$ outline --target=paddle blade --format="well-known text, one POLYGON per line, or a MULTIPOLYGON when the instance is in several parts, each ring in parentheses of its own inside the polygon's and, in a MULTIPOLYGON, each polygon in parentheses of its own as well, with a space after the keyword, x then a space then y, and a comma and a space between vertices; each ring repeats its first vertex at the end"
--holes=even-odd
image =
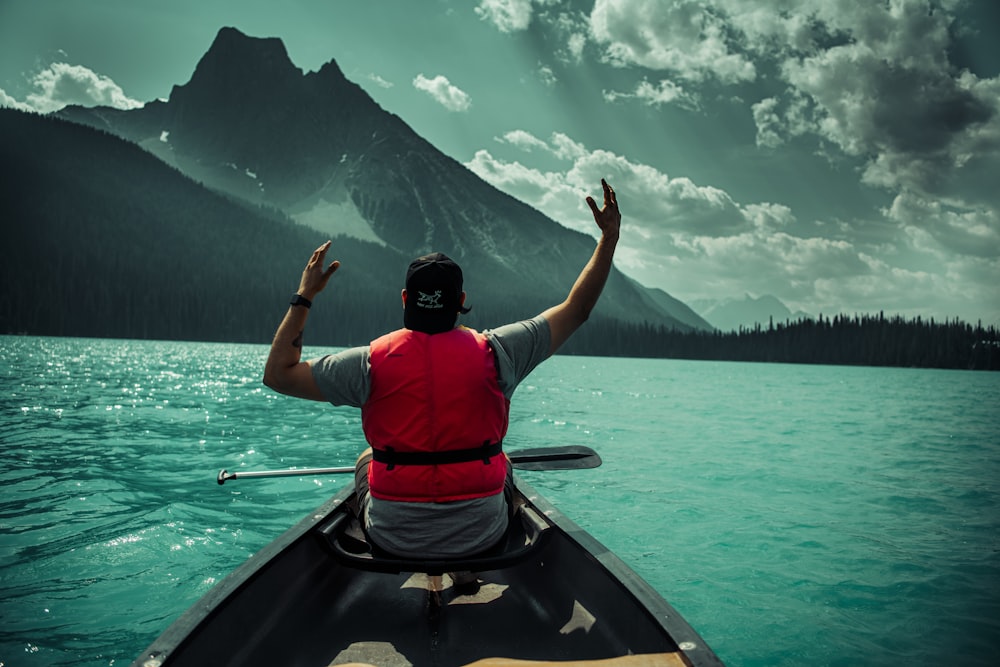
POLYGON ((586 469, 599 467, 602 463, 600 456, 591 448, 583 446, 554 446, 507 452, 515 469, 533 471, 586 469))

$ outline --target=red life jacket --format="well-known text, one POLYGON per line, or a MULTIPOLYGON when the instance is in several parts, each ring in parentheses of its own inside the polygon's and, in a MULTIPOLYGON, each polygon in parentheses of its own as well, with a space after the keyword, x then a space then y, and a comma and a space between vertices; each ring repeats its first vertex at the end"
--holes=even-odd
POLYGON ((371 394, 362 409, 362 427, 375 456, 369 468, 370 492, 374 498, 408 502, 445 502, 490 496, 502 492, 506 475, 506 461, 499 448, 508 426, 509 402, 499 388, 494 354, 484 335, 469 329, 459 328, 433 335, 402 328, 370 343, 371 394))

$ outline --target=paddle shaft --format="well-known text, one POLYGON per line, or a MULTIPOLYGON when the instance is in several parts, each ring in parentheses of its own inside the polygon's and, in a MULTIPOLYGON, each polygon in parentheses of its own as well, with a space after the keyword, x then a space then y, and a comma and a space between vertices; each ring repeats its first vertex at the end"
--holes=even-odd
MULTIPOLYGON (((593 468, 601 465, 601 459, 594 450, 583 446, 567 446, 563 447, 544 447, 508 453, 508 457, 515 468, 526 470, 557 470, 593 468)), ((230 480, 239 479, 340 474, 349 474, 355 471, 354 466, 341 466, 343 467, 312 468, 235 472, 230 472, 224 469, 218 473, 217 482, 221 485, 230 480)))

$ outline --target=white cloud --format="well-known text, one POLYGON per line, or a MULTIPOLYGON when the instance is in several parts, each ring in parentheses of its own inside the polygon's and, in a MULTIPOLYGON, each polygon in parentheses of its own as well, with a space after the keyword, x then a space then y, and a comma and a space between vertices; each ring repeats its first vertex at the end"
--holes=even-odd
POLYGON ((568 183, 565 174, 558 172, 544 172, 527 166, 518 162, 505 162, 495 157, 487 150, 479 150, 465 166, 494 186, 535 207, 554 218, 553 211, 558 211, 561 218, 569 220, 568 226, 583 231, 591 231, 578 221, 584 209, 576 200, 580 198, 577 191, 568 183))
POLYGON ((533 12, 531 0, 481 0, 480 4, 475 8, 475 12, 482 19, 491 22, 502 32, 506 33, 520 31, 527 29, 531 22, 533 12))
MULTIPOLYGON (((585 16, 577 12, 564 11, 553 14, 546 13, 542 15, 546 22, 554 28, 557 36, 554 42, 566 44, 563 48, 557 48, 554 54, 557 58, 566 63, 578 64, 582 63, 589 33, 589 22, 585 16)), ((558 5, 559 0, 555 0, 551 3, 558 5)))
POLYGON ((752 111, 757 131, 756 142, 757 146, 774 148, 783 143, 781 128, 782 122, 777 112, 778 99, 771 97, 752 105, 752 111))
POLYGON ((394 84, 375 73, 368 74, 368 79, 374 83, 381 88, 387 89, 392 88, 394 84))
POLYGON ((0 89, 0 107, 7 107, 17 109, 24 111, 35 111, 31 107, 24 103, 20 102, 8 94, 2 89, 0 89))
POLYGON ((539 65, 538 72, 539 80, 545 85, 550 87, 555 85, 558 81, 558 79, 551 67, 544 65, 539 65))
POLYGON ((650 104, 656 106, 678 102, 690 106, 695 106, 693 97, 685 91, 683 87, 670 80, 664 79, 655 85, 645 81, 641 82, 637 88, 635 93, 637 97, 646 101, 650 104))
POLYGON ((930 190, 937 188, 935 179, 961 164, 955 148, 968 140, 969 134, 996 118, 1000 105, 997 101, 981 98, 942 70, 909 68, 866 45, 852 44, 827 50, 817 56, 786 64, 784 72, 789 83, 809 97, 815 108, 815 132, 850 156, 869 157, 866 178, 872 184, 930 190))
POLYGON ((638 99, 651 106, 660 106, 666 104, 675 104, 688 108, 695 108, 699 106, 697 96, 687 92, 682 86, 671 80, 665 79, 656 84, 644 80, 637 85, 634 92, 628 93, 617 91, 604 91, 603 97, 609 101, 615 101, 621 99, 638 99))
POLYGON ((885 213, 887 218, 899 224, 904 230, 915 228, 925 232, 923 250, 933 251, 939 248, 944 249, 948 255, 955 253, 971 257, 990 258, 1000 257, 1000 212, 996 208, 962 206, 951 206, 936 200, 927 199, 912 193, 902 193, 895 198, 892 205, 885 213))
POLYGON ((574 160, 586 156, 589 152, 584 145, 575 141, 563 133, 553 133, 549 141, 545 141, 524 130, 515 130, 506 133, 496 141, 514 146, 527 152, 538 150, 552 155, 562 160, 574 160))
POLYGON ((567 39, 567 46, 566 50, 568 55, 568 60, 572 62, 580 62, 583 56, 583 52, 586 44, 586 36, 581 33, 573 33, 567 39))
POLYGON ((550 144, 553 154, 558 158, 565 160, 579 160, 588 156, 589 152, 585 145, 574 140, 564 133, 556 132, 551 137, 550 144))
POLYGON ((439 103, 450 111, 463 112, 468 110, 471 106, 471 100, 469 95, 453 84, 443 75, 439 75, 430 80, 421 73, 413 81, 414 87, 428 93, 439 103))
POLYGON ((699 186, 686 178, 671 178, 650 166, 631 162, 625 158, 605 150, 591 150, 563 134, 554 133, 549 141, 544 141, 523 130, 506 134, 503 142, 532 151, 542 150, 568 163, 566 170, 558 172, 541 172, 517 162, 504 162, 483 149, 466 165, 485 180, 538 208, 557 221, 589 233, 595 233, 582 193, 589 192, 603 177, 614 183, 627 183, 630 203, 622 210, 630 215, 633 221, 643 221, 643 227, 675 230, 710 235, 727 235, 755 226, 754 217, 741 210, 725 192, 716 188, 699 186))
POLYGON ((620 66, 636 65, 657 71, 666 70, 683 80, 699 82, 712 78, 729 84, 756 79, 756 69, 753 62, 735 49, 724 19, 707 4, 699 0, 679 0, 669 3, 658 0, 597 0, 589 18, 592 37, 605 48, 606 58, 620 66))
POLYGON ((506 133, 502 138, 498 138, 497 141, 515 146, 525 151, 540 150, 547 152, 552 152, 548 143, 523 130, 515 130, 506 133))
POLYGON ((744 209, 744 214, 758 230, 778 230, 789 227, 795 223, 796 219, 790 208, 784 205, 771 203, 749 204, 744 209))
POLYGON ((109 78, 82 66, 63 63, 54 63, 31 78, 35 90, 28 95, 23 105, 33 110, 43 113, 55 111, 67 105, 100 106, 108 106, 120 109, 130 109, 142 107, 142 103, 127 96, 122 89, 109 78))

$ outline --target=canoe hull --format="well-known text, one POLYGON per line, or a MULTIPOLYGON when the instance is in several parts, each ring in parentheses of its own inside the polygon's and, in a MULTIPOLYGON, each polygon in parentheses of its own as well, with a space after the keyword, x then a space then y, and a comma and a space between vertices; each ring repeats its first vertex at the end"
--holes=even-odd
POLYGON ((396 665, 466 666, 485 658, 558 661, 600 660, 635 654, 673 654, 693 665, 721 665, 712 651, 674 609, 620 560, 519 480, 517 487, 531 507, 555 526, 554 536, 513 567, 479 572, 477 592, 454 586, 449 575, 363 571, 337 564, 318 536, 320 526, 343 508, 351 489, 345 489, 227 577, 179 619, 132 664, 136 667, 203 665, 299 665, 312 667, 357 662, 389 667, 396 665))

